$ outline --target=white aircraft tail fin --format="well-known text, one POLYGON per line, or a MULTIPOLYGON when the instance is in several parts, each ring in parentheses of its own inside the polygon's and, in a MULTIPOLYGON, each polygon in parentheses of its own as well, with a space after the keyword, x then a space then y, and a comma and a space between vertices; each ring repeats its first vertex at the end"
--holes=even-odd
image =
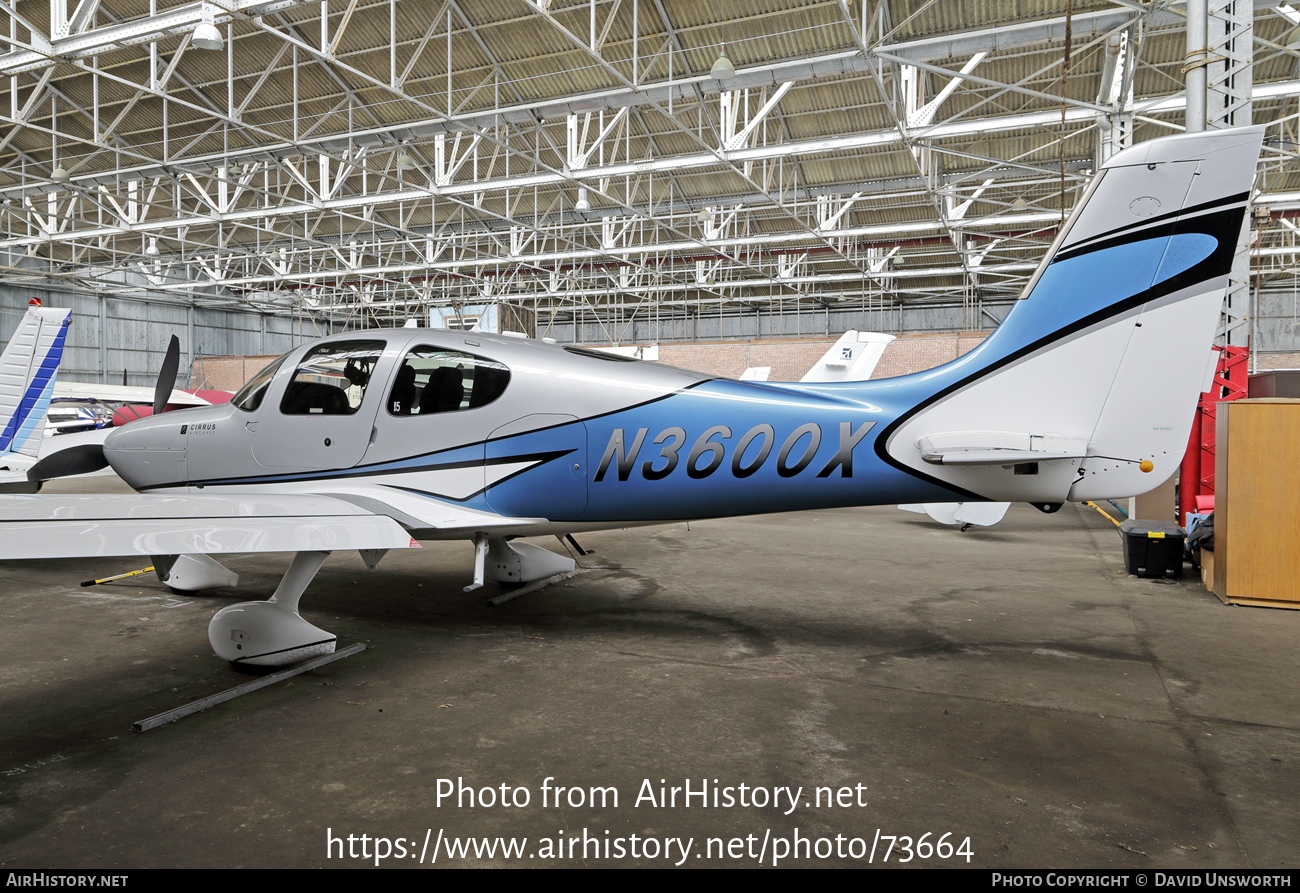
POLYGON ((802 383, 816 383, 846 381, 864 381, 870 378, 887 345, 895 339, 894 335, 850 330, 843 334, 802 379, 802 383))
POLYGON ((1093 180, 1022 295, 1001 325, 975 349, 946 365, 894 381, 894 393, 914 392, 915 406, 887 428, 878 451, 892 465, 971 499, 1032 502, 1048 508, 1061 502, 1124 496, 1148 491, 1170 478, 1183 456, 1233 260, 1238 247, 1263 135, 1262 126, 1181 134, 1145 142, 1114 155, 1093 180))
POLYGON ((33 307, 27 311, 0 357, 0 452, 14 452, 33 457, 37 455, 44 432, 44 423, 71 319, 71 310, 33 307))

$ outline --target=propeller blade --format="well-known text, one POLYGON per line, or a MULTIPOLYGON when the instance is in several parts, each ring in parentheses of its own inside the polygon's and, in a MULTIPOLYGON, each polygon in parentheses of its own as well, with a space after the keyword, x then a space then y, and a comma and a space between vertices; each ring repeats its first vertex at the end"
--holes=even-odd
POLYGON ((33 482, 92 472, 107 467, 109 463, 100 444, 83 444, 58 451, 41 459, 27 470, 27 479, 33 482))
POLYGON ((161 413, 169 400, 177 378, 180 355, 180 344, 177 335, 172 335, 164 358, 155 389, 153 412, 156 415, 161 413))

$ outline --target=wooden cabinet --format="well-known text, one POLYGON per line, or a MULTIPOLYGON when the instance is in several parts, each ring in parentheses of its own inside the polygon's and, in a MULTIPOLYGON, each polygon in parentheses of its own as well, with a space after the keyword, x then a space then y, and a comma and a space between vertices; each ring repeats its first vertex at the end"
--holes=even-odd
POLYGON ((1260 398, 1219 403, 1216 431, 1215 549, 1213 562, 1214 592, 1227 603, 1300 608, 1300 399, 1260 398))

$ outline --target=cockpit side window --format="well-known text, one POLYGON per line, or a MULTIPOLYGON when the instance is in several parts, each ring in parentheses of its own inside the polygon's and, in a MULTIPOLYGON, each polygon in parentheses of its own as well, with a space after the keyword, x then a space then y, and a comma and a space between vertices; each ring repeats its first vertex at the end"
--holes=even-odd
POLYGON ((388 402, 389 413, 398 416, 422 415, 476 408, 491 403, 503 393, 510 380, 510 370, 499 362, 457 351, 422 345, 410 350, 398 371, 388 402))
POLYGON ((231 399, 231 403, 240 409, 251 412, 259 408, 271 381, 287 357, 286 353, 270 363, 245 384, 231 399))
POLYGON ((360 406, 376 365, 384 349, 383 341, 346 341, 323 344, 312 349, 303 359, 287 388, 281 403, 281 412, 290 415, 349 415, 355 413, 360 406))

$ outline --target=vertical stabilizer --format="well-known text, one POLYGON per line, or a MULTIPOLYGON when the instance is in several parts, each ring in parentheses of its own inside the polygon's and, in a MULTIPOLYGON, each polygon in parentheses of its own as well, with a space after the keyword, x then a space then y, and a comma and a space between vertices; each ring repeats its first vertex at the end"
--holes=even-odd
POLYGON ((1099 172, 1016 305, 988 339, 956 361, 899 382, 930 392, 886 430, 882 459, 967 496, 991 500, 1051 503, 1133 495, 1156 487, 1174 473, 1183 454, 1244 217, 1263 136, 1263 126, 1182 134, 1153 140, 1114 155, 1099 172))
POLYGON ((44 432, 44 424, 71 319, 71 310, 33 307, 26 312, 0 358, 0 452, 18 453, 36 457, 44 432))
POLYGON ((815 383, 845 381, 864 381, 870 378, 887 345, 895 339, 894 335, 848 330, 800 381, 804 383, 815 383))

